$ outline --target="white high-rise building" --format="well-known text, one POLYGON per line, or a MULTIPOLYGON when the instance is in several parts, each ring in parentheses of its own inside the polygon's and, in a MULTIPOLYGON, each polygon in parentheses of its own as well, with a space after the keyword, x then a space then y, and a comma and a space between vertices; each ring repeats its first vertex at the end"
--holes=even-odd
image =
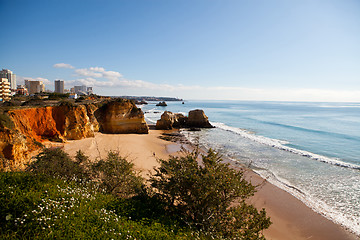
POLYGON ((2 71, 0 71, 0 78, 7 78, 9 83, 10 83, 10 89, 15 91, 17 89, 16 80, 16 75, 11 71, 7 69, 2 69, 2 71))

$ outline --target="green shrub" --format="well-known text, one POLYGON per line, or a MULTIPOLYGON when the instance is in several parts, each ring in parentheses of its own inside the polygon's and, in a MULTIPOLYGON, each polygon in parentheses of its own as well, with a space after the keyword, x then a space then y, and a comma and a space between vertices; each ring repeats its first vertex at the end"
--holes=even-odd
POLYGON ((57 100, 64 99, 68 99, 70 94, 68 93, 63 93, 65 94, 59 93, 53 92, 55 93, 47 93, 46 95, 50 96, 47 98, 50 100, 57 100))
POLYGON ((0 130, 4 130, 6 128, 10 129, 14 129, 15 127, 15 126, 13 122, 8 114, 4 112, 0 112, 0 130))
POLYGON ((119 205, 123 203, 113 195, 104 193, 93 185, 57 179, 27 172, 21 173, 0 173, 0 239, 148 239, 152 240, 163 239, 206 239, 201 237, 204 234, 181 228, 174 224, 170 227, 154 221, 145 223, 141 220, 134 220, 129 218, 126 212, 119 213, 110 208, 110 206, 119 209, 129 209, 119 205))
POLYGON ((59 102, 59 106, 64 106, 71 107, 75 106, 75 101, 68 99, 64 99, 59 102))
POLYGON ((167 204, 169 211, 175 211, 179 214, 183 214, 185 220, 190 226, 213 233, 219 237, 224 237, 232 239, 262 239, 261 230, 268 228, 271 222, 267 217, 264 210, 259 213, 254 207, 246 204, 245 200, 254 194, 256 188, 243 179, 243 173, 230 168, 228 164, 222 163, 222 159, 215 152, 210 149, 207 155, 202 156, 202 163, 198 163, 199 154, 198 150, 188 153, 180 157, 171 156, 168 160, 159 159, 160 167, 155 169, 155 173, 150 179, 152 187, 157 191, 159 195, 167 204), (229 207, 236 200, 240 204, 236 207, 229 207))
POLYGON ((100 184, 107 192, 115 194, 122 197, 128 197, 138 193, 141 191, 141 187, 143 183, 143 179, 139 175, 134 169, 134 164, 129 162, 124 158, 120 157, 118 152, 109 151, 106 159, 99 161, 92 166, 95 175, 95 179, 100 180, 100 184))
POLYGON ((58 177, 67 179, 71 179, 86 180, 89 178, 89 174, 79 162, 72 160, 68 154, 64 152, 61 148, 48 148, 50 149, 45 149, 35 157, 35 161, 30 164, 27 170, 38 174, 43 174, 47 176, 54 177, 58 177))

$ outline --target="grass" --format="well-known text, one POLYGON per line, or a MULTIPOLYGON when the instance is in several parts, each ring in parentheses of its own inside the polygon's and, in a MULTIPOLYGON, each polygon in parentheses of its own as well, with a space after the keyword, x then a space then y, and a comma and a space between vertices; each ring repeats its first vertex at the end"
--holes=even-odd
POLYGON ((153 213, 150 202, 144 203, 140 197, 132 199, 120 199, 99 189, 96 185, 89 183, 80 183, 75 181, 63 180, 25 172, 9 172, 0 174, 0 239, 7 239, 205 239, 207 235, 181 226, 162 212, 153 213))

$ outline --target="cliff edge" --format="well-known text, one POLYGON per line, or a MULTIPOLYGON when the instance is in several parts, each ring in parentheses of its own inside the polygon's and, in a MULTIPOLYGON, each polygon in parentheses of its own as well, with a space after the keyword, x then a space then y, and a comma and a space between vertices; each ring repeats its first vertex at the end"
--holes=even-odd
POLYGON ((96 104, 83 104, 75 105, 64 102, 58 106, 37 107, 12 109, 0 114, 0 169, 14 170, 23 169, 30 160, 30 153, 41 148, 42 144, 45 140, 60 142, 68 140, 76 140, 95 136, 93 132, 100 131, 106 133, 137 133, 144 134, 148 133, 148 127, 145 121, 143 112, 132 102, 128 100, 117 99, 103 103, 101 107, 96 104))

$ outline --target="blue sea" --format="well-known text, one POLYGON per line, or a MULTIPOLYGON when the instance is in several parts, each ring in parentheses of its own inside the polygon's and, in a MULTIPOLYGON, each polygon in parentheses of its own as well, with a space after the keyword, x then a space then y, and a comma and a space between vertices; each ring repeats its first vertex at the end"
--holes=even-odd
POLYGON ((168 107, 156 107, 154 102, 142 107, 148 123, 155 123, 165 110, 187 114, 189 110, 198 109, 203 109, 211 122, 217 128, 211 129, 204 129, 199 132, 183 132, 190 141, 199 142, 200 146, 214 149, 233 160, 249 166, 256 172, 267 180, 298 198, 311 208, 333 221, 342 225, 360 236, 360 103, 324 103, 302 102, 269 102, 247 101, 186 101, 184 105, 180 102, 168 102, 168 107))

